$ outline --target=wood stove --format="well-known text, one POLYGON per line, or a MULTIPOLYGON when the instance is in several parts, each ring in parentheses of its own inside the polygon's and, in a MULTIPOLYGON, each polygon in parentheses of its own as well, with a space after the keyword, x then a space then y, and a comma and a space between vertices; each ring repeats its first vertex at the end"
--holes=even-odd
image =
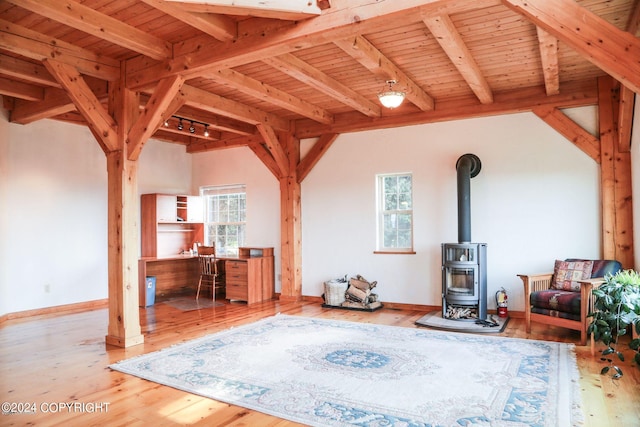
POLYGON ((457 176, 458 206, 458 243, 442 243, 442 317, 457 320, 485 320, 487 316, 487 282, 486 261, 487 245, 483 243, 471 243, 470 190, 470 179, 476 176, 480 172, 481 166, 480 159, 472 154, 465 154, 459 158, 456 164, 457 176))
POLYGON ((487 245, 483 243, 443 243, 442 248, 442 282, 443 286, 442 297, 442 317, 459 320, 468 320, 487 319, 487 292, 486 253, 487 245))

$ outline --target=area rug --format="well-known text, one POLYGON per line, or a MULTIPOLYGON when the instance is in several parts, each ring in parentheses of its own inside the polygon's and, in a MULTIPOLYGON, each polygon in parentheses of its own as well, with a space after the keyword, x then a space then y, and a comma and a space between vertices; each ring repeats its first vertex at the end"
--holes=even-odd
POLYGON ((428 327, 436 329, 459 332, 478 333, 501 333, 505 328, 509 319, 508 317, 502 318, 498 316, 491 315, 489 319, 491 323, 495 322, 498 326, 488 326, 485 324, 476 324, 476 322, 472 320, 455 320, 444 318, 443 319, 441 311, 434 311, 423 316, 416 321, 416 325, 428 327))
POLYGON ((190 296, 186 297, 179 297, 164 301, 164 303, 182 311, 190 311, 215 307, 224 305, 222 302, 215 301, 210 298, 200 298, 196 301, 195 296, 190 296))
POLYGON ((283 315, 278 315, 111 365, 113 369, 185 391, 312 426, 498 426, 502 427, 545 426, 549 427, 582 425, 582 418, 575 353, 572 344, 436 331, 423 328, 409 328, 283 315))

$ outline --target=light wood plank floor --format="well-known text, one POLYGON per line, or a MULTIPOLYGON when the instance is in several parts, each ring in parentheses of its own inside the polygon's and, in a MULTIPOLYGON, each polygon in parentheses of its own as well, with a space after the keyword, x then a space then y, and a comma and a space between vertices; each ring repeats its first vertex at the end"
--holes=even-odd
MULTIPOLYGON (((244 324, 278 313, 411 327, 424 312, 386 308, 372 313, 323 308, 317 302, 285 303, 274 301, 248 307, 244 304, 234 303, 212 308, 183 312, 163 303, 139 311, 146 343, 126 349, 106 347, 104 340, 109 316, 106 309, 59 315, 52 315, 6 321, 0 325, 0 401, 35 405, 38 413, 0 415, 0 426, 53 426, 57 425, 146 426, 192 425, 215 426, 292 426, 297 424, 246 409, 217 402, 110 370, 107 366, 114 362, 162 348, 237 325, 244 324), (68 409, 62 403, 79 402, 85 406, 68 409), (109 404, 106 408, 98 410, 98 404, 109 404)), ((598 356, 592 357, 587 347, 577 347, 577 357, 581 375, 580 383, 587 427, 640 427, 640 369, 627 363, 624 378, 616 382, 599 374, 602 364, 598 356)), ((502 336, 569 342, 577 342, 579 334, 564 329, 535 325, 531 335, 525 335, 523 319, 511 319, 502 336)))

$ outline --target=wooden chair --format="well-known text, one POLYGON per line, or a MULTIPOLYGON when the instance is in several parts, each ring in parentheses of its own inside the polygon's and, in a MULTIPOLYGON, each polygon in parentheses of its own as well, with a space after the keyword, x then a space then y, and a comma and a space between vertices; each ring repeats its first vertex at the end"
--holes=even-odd
MULTIPOLYGON (((586 316, 593 310, 592 289, 604 282, 604 276, 608 274, 614 274, 622 269, 620 262, 613 260, 590 260, 568 259, 564 261, 556 261, 553 273, 546 273, 529 275, 521 274, 517 275, 523 280, 525 299, 525 316, 526 332, 531 333, 531 321, 580 331, 580 345, 586 345, 587 339, 587 329, 591 319, 586 316), (587 267, 591 262, 591 268, 587 267)), ((592 338, 590 351, 594 352, 594 343, 592 338)))
POLYGON ((223 282, 219 279, 217 260, 215 253, 215 246, 200 246, 198 249, 198 257, 200 269, 200 276, 197 289, 196 300, 198 300, 201 289, 203 286, 211 289, 212 299, 215 300, 216 289, 223 288, 223 282))

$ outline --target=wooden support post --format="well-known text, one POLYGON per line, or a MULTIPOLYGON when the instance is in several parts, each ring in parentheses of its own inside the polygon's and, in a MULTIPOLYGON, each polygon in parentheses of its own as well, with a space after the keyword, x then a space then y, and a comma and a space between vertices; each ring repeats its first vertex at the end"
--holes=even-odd
POLYGON ((137 197, 137 162, 127 160, 126 150, 119 150, 107 153, 108 187, 108 239, 109 315, 108 334, 106 338, 106 344, 121 347, 127 347, 143 343, 144 338, 141 332, 138 304, 138 228, 139 219, 137 197))
POLYGON ((601 149, 602 234, 603 246, 603 258, 608 259, 615 259, 621 262, 624 268, 634 268, 633 223, 631 180, 631 156, 629 151, 621 151, 617 139, 618 135, 614 107, 620 105, 614 102, 614 83, 612 78, 607 76, 598 79, 599 102, 599 122, 601 149))
POLYGON ((286 301, 297 301, 301 299, 302 289, 301 267, 302 263, 301 220, 301 193, 296 171, 297 166, 300 159, 300 142, 290 134, 281 136, 282 146, 286 152, 288 164, 288 170, 279 177, 281 200, 281 274, 282 278, 280 299, 286 301))
POLYGON ((139 313, 138 276, 139 204, 137 193, 137 160, 129 160, 129 151, 127 141, 128 133, 139 114, 139 101, 136 94, 126 89, 121 78, 120 82, 114 84, 109 93, 109 111, 118 124, 118 150, 107 152, 108 190, 108 240, 109 316, 108 333, 105 344, 126 347, 143 343, 144 337, 141 332, 139 313))

